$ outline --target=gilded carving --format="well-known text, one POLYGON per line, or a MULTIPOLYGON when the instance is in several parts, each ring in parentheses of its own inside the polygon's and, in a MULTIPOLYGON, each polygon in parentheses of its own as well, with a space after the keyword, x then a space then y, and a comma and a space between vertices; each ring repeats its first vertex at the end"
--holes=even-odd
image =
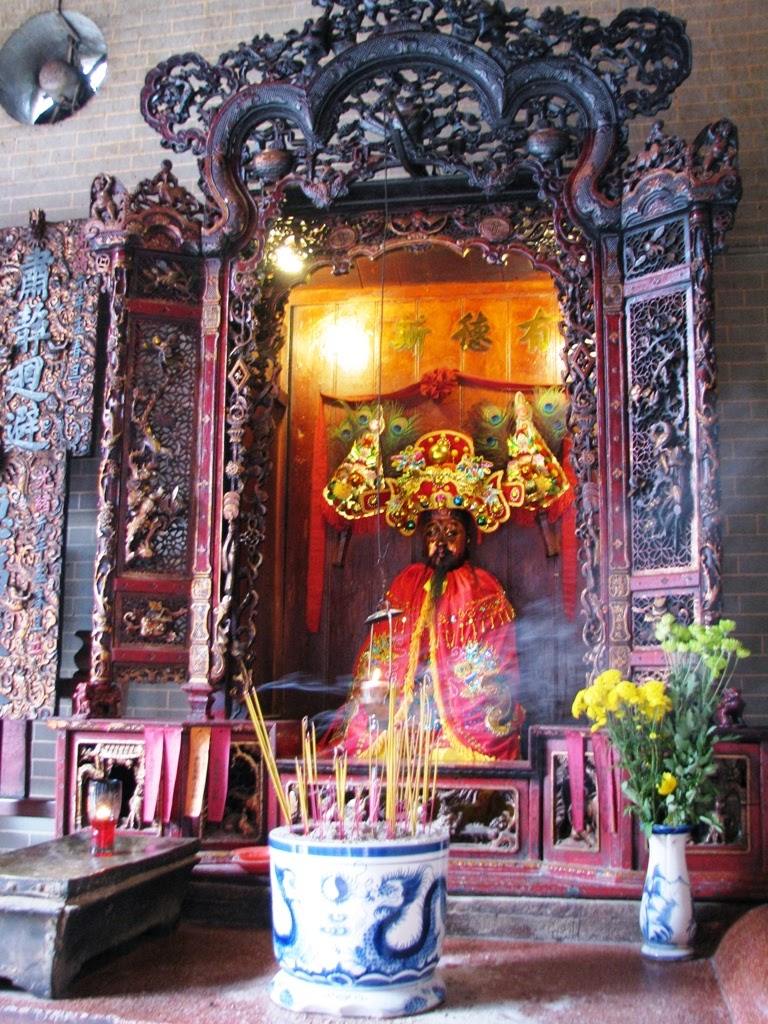
POLYGON ((181 686, 187 679, 187 669, 186 664, 157 666, 148 664, 128 663, 121 663, 114 666, 113 673, 115 688, 124 689, 130 686, 141 687, 145 686, 164 685, 171 683, 181 686))
MULTIPOLYGON (((184 642, 186 634, 185 621, 189 612, 185 601, 181 607, 172 607, 170 602, 166 603, 158 599, 142 599, 135 602, 135 606, 123 612, 122 621, 125 641, 139 641, 145 643, 179 644, 184 642)), ((123 605, 134 603, 126 599, 123 605)))
POLYGON ((82 244, 82 226, 71 223, 48 225, 41 210, 31 216, 29 229, 6 229, 0 241, 2 257, 0 323, 0 402, 1 439, 0 456, 0 717, 33 718, 49 715, 54 711, 60 618, 60 598, 66 454, 83 455, 90 451, 95 357, 95 332, 98 279, 90 270, 82 244))
POLYGON ((125 481, 126 509, 123 559, 126 566, 143 571, 183 572, 186 568, 188 525, 186 516, 191 479, 195 414, 193 401, 198 358, 198 341, 195 333, 182 325, 143 321, 137 330, 131 377, 135 384, 130 400, 129 448, 125 481))
POLYGON ((481 849, 490 849, 512 854, 519 850, 521 826, 520 817, 520 794, 516 787, 512 786, 501 790, 439 787, 436 819, 448 827, 453 847, 460 845, 481 849))
POLYGON ((112 686, 111 669, 111 655, 113 600, 113 583, 117 566, 117 503, 119 492, 120 465, 125 395, 126 335, 126 297, 128 270, 123 253, 117 252, 111 257, 109 280, 110 314, 106 350, 100 465, 98 481, 99 508, 97 524, 97 543, 94 572, 94 601, 90 679, 77 685, 73 698, 74 713, 87 717, 112 717, 117 714, 120 701, 120 689, 112 686))

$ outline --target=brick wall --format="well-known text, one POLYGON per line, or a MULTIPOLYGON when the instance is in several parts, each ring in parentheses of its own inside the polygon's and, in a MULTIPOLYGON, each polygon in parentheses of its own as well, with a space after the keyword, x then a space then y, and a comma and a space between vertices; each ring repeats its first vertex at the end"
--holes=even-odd
MULTIPOLYGON (((694 68, 664 115, 666 129, 690 141, 706 124, 726 116, 737 124, 740 134, 740 163, 745 192, 726 254, 716 262, 717 341, 720 372, 722 480, 725 548, 725 612, 738 620, 739 634, 755 652, 742 673, 750 724, 768 725, 768 605, 768 529, 767 494, 768 404, 766 400, 768 279, 767 152, 763 121, 768 100, 768 10, 763 0, 733 0, 729 3, 673 0, 658 6, 686 20, 693 44, 694 68)), ((50 221, 87 215, 92 178, 102 170, 117 176, 129 189, 156 172, 167 153, 138 113, 139 92, 147 70, 174 53, 193 49, 211 60, 257 33, 277 35, 320 13, 306 0, 165 0, 78 0, 75 8, 98 23, 109 45, 108 76, 97 97, 73 118, 58 125, 35 127, 17 125, 0 109, 0 226, 25 223, 29 209, 44 208, 50 221)), ((71 675, 77 643, 74 631, 88 627, 94 515, 95 461, 72 465, 64 606, 63 676, 71 675)), ((183 714, 177 691, 153 693, 128 695, 128 713, 146 716, 183 714)), ((31 16, 46 8, 37 0, 0 4, 0 43, 31 16)), ((630 4, 575 0, 571 7, 606 22, 630 4)), ((189 156, 172 154, 175 172, 188 188, 195 189, 197 170, 189 156)), ((651 125, 645 121, 632 128, 632 149, 638 148, 651 125)), ((527 5, 534 15, 546 5, 527 5)))

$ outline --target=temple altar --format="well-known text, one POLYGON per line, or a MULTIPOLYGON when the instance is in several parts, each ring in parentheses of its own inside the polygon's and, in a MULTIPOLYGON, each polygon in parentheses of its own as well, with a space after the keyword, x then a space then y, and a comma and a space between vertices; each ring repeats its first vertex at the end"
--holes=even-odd
MULTIPOLYGON (((623 812, 627 804, 619 789, 619 775, 604 745, 596 744, 587 729, 532 727, 527 760, 478 766, 444 766, 439 769, 437 817, 447 823, 451 833, 449 888, 453 894, 639 899, 647 855, 645 841, 634 820, 623 812)), ((261 767, 255 737, 249 723, 167 724, 122 720, 61 721, 56 724, 62 774, 56 831, 70 835, 84 825, 82 795, 90 771, 104 770, 123 781, 126 805, 122 827, 148 836, 193 837, 201 841, 201 854, 193 875, 194 882, 227 877, 238 884, 259 883, 244 874, 234 854, 244 846, 265 844, 269 829, 281 823, 279 808, 261 767), (180 739, 172 798, 162 799, 164 772, 158 775, 153 817, 131 820, 129 807, 146 807, 147 751, 158 729, 177 728, 180 739), (212 761, 217 742, 205 736, 206 765, 200 769, 200 732, 227 734, 212 761)), ((768 838, 763 810, 768 773, 768 736, 745 729, 737 741, 721 744, 717 751, 722 833, 702 832, 688 850, 693 895, 700 900, 747 902, 768 899, 768 838)), ((300 740, 295 721, 276 721, 269 727, 285 789, 291 792, 300 740)), ((350 787, 365 774, 365 765, 350 765, 350 787)), ((333 776, 329 761, 320 767, 320 778, 333 776)))
MULTIPOLYGON (((148 71, 140 99, 144 117, 166 148, 198 156, 202 199, 179 185, 170 160, 132 190, 107 172, 94 179, 86 222, 52 226, 39 219, 6 239, 18 311, 4 374, 7 457, 0 486, 1 570, 18 600, 0 613, 0 689, 17 718, 54 713, 64 460, 88 449, 93 404, 72 399, 98 381, 98 528, 89 668, 74 690, 72 719, 51 719, 57 742, 56 832, 68 836, 82 826, 84 780, 102 771, 124 780, 123 829, 141 834, 197 838, 204 852, 196 871, 240 872, 233 851, 262 843, 278 816, 243 702, 249 687, 261 689, 283 782, 290 789, 302 717, 326 721, 342 704, 365 622, 387 584, 414 558, 414 543, 383 526, 380 506, 364 522, 331 515, 321 502, 329 478, 384 409, 389 460, 427 431, 465 432, 500 473, 517 394, 524 395, 563 466, 573 500, 538 512, 519 507, 477 547, 477 564, 497 576, 515 612, 525 724, 520 759, 438 769, 439 810, 452 831, 450 883, 455 893, 635 898, 641 890, 645 843, 624 809, 617 770, 604 744, 571 721, 570 702, 584 680, 609 664, 637 682, 664 669, 653 626, 668 611, 686 621, 715 622, 722 610, 713 270, 740 201, 737 132, 727 120, 705 126, 691 143, 665 133, 659 115, 691 68, 684 24, 661 11, 623 12, 611 26, 597 26, 561 12, 523 28, 503 9, 394 1, 336 7, 281 42, 281 58, 266 37, 209 61, 180 53, 148 71), (188 698, 183 722, 122 718, 127 692, 178 687, 188 698), (636 117, 649 120, 645 147, 630 157, 627 132, 636 117), (35 510, 21 502, 27 477, 42 481, 35 510), (19 665, 31 657, 37 685, 21 686, 19 665), (286 272, 278 256, 287 244, 302 261, 286 272), (633 47, 642 45, 646 63, 638 75, 633 47)), ((723 833, 702 835, 689 851, 694 894, 713 899, 758 900, 766 898, 768 738, 740 724, 717 751, 723 833)))

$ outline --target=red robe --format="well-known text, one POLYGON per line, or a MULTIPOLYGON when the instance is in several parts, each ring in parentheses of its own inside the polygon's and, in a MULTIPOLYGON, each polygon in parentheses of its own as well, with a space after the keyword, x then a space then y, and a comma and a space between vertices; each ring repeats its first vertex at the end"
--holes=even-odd
MULTIPOLYGON (((428 565, 416 563, 408 567, 394 580, 387 597, 390 606, 404 613, 393 618, 391 677, 396 684, 396 711, 418 716, 422 690, 421 681, 426 678, 426 697, 438 727, 439 756, 444 762, 518 758, 524 710, 517 704, 518 669, 514 629, 514 611, 498 581, 490 573, 466 563, 447 574, 444 590, 434 609, 427 585, 434 572, 428 565)), ((368 709, 359 703, 360 683, 378 667, 384 679, 390 678, 389 623, 385 620, 375 623, 373 641, 366 639, 356 660, 352 688, 341 718, 328 742, 343 745, 351 756, 365 756, 370 744, 368 709)))

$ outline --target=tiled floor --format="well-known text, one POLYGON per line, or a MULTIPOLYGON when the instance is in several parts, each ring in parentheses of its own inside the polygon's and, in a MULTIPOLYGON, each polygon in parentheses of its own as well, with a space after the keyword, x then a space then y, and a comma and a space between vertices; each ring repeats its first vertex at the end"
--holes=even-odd
MULTIPOLYGON (((768 1017, 750 1015, 737 1020, 732 1018, 718 982, 715 961, 704 958, 677 964, 652 964, 639 957, 639 943, 601 944, 530 942, 490 939, 448 938, 441 965, 448 993, 444 1005, 424 1016, 425 1024, 567 1024, 758 1024, 768 1017)), ((68 998, 53 1003, 10 988, 0 989, 0 1024, 39 1021, 55 1024, 212 1024, 219 1021, 223 1024, 324 1024, 337 1019, 315 1014, 296 1015, 269 1001, 269 981, 276 971, 268 930, 209 928, 186 921, 171 935, 144 938, 132 950, 90 965, 73 983, 68 998)))

